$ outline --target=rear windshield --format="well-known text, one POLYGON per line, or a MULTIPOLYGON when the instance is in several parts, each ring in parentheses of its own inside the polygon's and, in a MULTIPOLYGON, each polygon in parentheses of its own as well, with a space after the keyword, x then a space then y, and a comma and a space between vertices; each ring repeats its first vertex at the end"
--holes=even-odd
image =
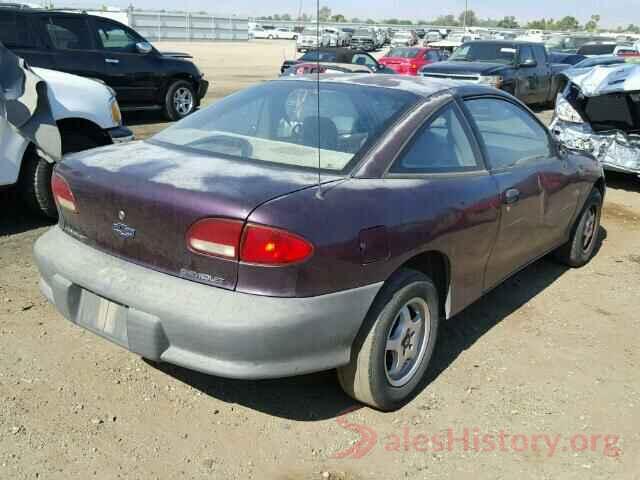
POLYGON ((394 48, 390 50, 387 56, 389 57, 404 58, 414 58, 418 56, 420 49, 416 48, 394 48))
POLYGON ((333 51, 307 51, 300 59, 301 61, 314 62, 318 61, 323 62, 336 62, 338 57, 337 52, 333 51))
POLYGON ((321 83, 319 97, 316 83, 308 81, 273 81, 232 95, 188 117, 156 135, 153 140, 174 146, 214 155, 307 168, 317 169, 319 165, 324 170, 335 172, 348 172, 356 155, 382 134, 394 120, 416 102, 416 96, 408 92, 381 88, 329 83, 321 83))
POLYGON ((592 45, 584 45, 579 49, 578 53, 582 55, 603 55, 612 54, 616 48, 616 44, 594 44, 592 45))
POLYGON ((588 68, 600 65, 606 66, 607 65, 621 64, 625 63, 625 59, 615 56, 611 56, 609 57, 600 58, 596 57, 592 58, 588 58, 579 62, 580 63, 575 64, 575 68, 588 68))

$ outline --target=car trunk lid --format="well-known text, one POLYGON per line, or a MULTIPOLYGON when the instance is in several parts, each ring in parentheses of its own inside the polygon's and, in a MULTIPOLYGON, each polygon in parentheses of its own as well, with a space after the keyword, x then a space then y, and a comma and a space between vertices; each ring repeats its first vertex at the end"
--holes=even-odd
POLYGON ((158 271, 229 289, 236 288, 238 261, 196 254, 188 249, 185 237, 188 230, 196 222, 204 218, 226 218, 244 221, 255 208, 267 201, 317 184, 318 178, 317 172, 270 166, 266 163, 238 161, 190 152, 148 142, 136 142, 126 145, 112 146, 68 157, 57 167, 57 171, 68 183, 75 197, 79 214, 63 212, 61 224, 67 233, 103 251, 158 271))

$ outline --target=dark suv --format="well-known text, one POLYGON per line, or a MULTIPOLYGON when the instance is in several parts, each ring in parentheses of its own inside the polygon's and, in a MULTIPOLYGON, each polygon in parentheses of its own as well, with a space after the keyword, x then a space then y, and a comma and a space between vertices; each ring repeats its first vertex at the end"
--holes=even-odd
POLYGON ((177 120, 191 113, 198 107, 208 88, 208 82, 203 79, 203 75, 191 61, 163 54, 155 49, 149 42, 129 27, 110 19, 84 14, 32 9, 0 8, 0 41, 33 66, 51 69, 102 80, 116 92, 118 101, 123 110, 162 110, 170 120, 177 120))

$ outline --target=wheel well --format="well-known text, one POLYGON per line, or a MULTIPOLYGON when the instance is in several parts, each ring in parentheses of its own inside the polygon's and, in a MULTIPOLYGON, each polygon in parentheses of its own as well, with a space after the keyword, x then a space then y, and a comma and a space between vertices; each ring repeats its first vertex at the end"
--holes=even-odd
POLYGON ((192 84, 193 87, 196 88, 196 83, 193 77, 190 75, 186 73, 181 73, 173 75, 167 82, 165 91, 166 90, 170 89, 169 88, 175 81, 180 80, 184 80, 192 84))
POLYGON ((445 316, 449 315, 447 301, 449 296, 451 273, 450 261, 446 255, 438 251, 429 251, 420 254, 407 261, 401 268, 409 268, 419 271, 429 277, 434 283, 437 289, 440 303, 440 305, 445 316))
POLYGON ((96 124, 86 119, 75 118, 59 120, 57 124, 61 136, 63 153, 67 153, 74 150, 70 149, 74 141, 73 138, 83 137, 91 139, 96 144, 93 146, 102 146, 110 144, 111 140, 106 132, 96 124))
POLYGON ((605 182, 604 178, 599 178, 596 182, 594 186, 594 187, 598 189, 603 197, 604 197, 605 193, 605 182))

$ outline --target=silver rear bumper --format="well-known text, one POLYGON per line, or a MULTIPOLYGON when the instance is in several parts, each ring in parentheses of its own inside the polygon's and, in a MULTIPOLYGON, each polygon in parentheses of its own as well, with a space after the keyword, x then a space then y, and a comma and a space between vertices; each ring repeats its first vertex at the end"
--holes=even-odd
POLYGON ((331 369, 349 363, 352 343, 381 284, 311 298, 278 298, 250 295, 203 285, 142 267, 92 248, 67 235, 58 227, 54 227, 35 243, 35 259, 41 274, 40 286, 44 295, 70 321, 146 358, 175 364, 222 377, 253 379, 283 377, 331 369))

